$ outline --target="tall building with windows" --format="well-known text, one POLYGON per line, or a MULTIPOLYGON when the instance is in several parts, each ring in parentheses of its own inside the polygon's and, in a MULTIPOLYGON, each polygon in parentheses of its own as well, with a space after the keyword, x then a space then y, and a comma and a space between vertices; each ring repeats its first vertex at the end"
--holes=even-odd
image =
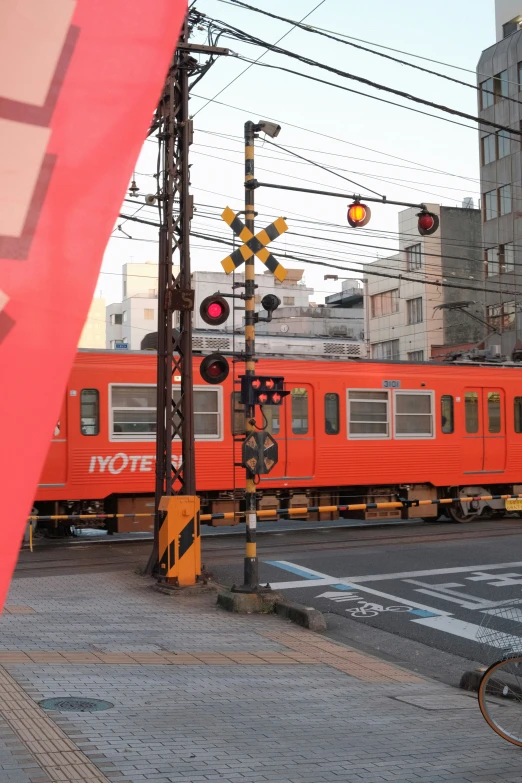
POLYGON ((484 265, 482 260, 480 211, 469 206, 457 208, 428 204, 428 209, 440 217, 439 229, 431 236, 421 236, 418 231, 418 209, 410 208, 399 213, 398 235, 399 253, 364 266, 366 284, 365 309, 365 328, 367 344, 372 358, 411 361, 429 360, 457 347, 470 347, 485 337, 484 312, 484 265))
MULTIPOLYGON (((486 316, 490 329, 486 342, 486 346, 497 345, 502 354, 510 355, 515 344, 522 336, 522 138, 518 135, 511 135, 508 131, 482 126, 480 130, 480 159, 485 285, 486 316)), ((479 114, 481 118, 520 131, 522 127, 522 0, 496 0, 495 9, 497 42, 482 53, 477 68, 479 114)))

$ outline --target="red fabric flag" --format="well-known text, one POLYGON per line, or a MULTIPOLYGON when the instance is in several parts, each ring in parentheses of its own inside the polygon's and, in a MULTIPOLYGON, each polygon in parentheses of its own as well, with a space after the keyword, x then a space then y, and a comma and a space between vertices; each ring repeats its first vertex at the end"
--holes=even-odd
POLYGON ((0 269, 0 611, 3 605, 48 447, 59 413, 62 395, 93 294, 105 248, 159 96, 186 9, 186 0, 91 0, 2 0, 0 15, 0 269))

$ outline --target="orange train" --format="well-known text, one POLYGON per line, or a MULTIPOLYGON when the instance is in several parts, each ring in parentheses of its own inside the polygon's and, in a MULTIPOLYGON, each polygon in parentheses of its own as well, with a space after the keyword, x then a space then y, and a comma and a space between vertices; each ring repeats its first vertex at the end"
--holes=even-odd
MULTIPOLYGON (((388 501, 400 498, 419 499, 522 492, 522 368, 515 365, 440 364, 363 361, 262 360, 257 363, 258 375, 283 375, 289 393, 281 407, 265 406, 259 417, 279 443, 279 461, 270 474, 258 477, 259 508, 388 501)), ((156 355, 146 352, 79 351, 73 367, 34 503, 39 514, 108 512, 139 513, 151 510, 155 467, 156 355)), ((194 358, 196 457, 197 490, 205 512, 219 513, 241 507, 244 470, 233 465, 240 461, 240 437, 244 430, 244 416, 232 375, 220 385, 206 385, 199 372, 200 358, 194 358)), ((466 521, 483 512, 505 513, 505 500, 456 504, 449 510, 455 521, 466 521)), ((366 511, 366 517, 419 516, 415 507, 397 511, 366 511)), ((422 514, 438 516, 437 505, 423 507, 422 514)), ((125 519, 119 529, 137 529, 136 521, 125 519)), ((173 462, 180 459, 180 443, 174 445, 173 462)))

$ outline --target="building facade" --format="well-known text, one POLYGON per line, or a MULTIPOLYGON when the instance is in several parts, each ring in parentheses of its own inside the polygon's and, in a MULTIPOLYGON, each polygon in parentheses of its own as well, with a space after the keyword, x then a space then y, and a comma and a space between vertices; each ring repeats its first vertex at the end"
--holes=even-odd
POLYGON ((440 224, 438 230, 430 236, 421 236, 418 231, 418 209, 410 208, 399 213, 399 253, 364 266, 366 285, 365 310, 366 340, 372 358, 411 361, 424 361, 432 358, 437 348, 475 343, 484 339, 486 330, 484 322, 484 268, 481 249, 481 226, 480 211, 472 208, 454 208, 428 204, 428 209, 439 216, 440 224))
POLYGON ((106 346, 106 312, 105 299, 101 297, 97 298, 95 297, 92 301, 86 321, 78 344, 78 348, 86 349, 90 348, 95 349, 104 349, 106 346))
MULTIPOLYGON (((508 131, 482 126, 479 135, 486 304, 486 315, 491 331, 486 341, 486 347, 497 346, 500 353, 509 356, 522 333, 521 295, 522 287, 522 141, 520 135, 511 135, 508 131)), ((497 42, 483 52, 477 67, 479 114, 481 118, 520 131, 522 127, 522 28, 522 0, 496 0, 496 22, 497 42)))

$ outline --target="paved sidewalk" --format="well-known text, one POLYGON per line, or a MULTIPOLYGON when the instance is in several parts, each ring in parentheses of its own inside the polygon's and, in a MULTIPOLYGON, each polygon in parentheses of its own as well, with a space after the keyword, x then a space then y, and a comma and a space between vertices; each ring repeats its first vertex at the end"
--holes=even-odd
POLYGON ((522 781, 521 751, 498 738, 482 720, 475 698, 299 628, 271 615, 231 615, 216 607, 213 593, 172 598, 152 591, 146 578, 121 573, 15 579, 0 626, 0 783, 48 783, 52 781, 89 781, 93 783, 209 783, 216 780, 225 783, 382 783, 387 780, 402 783, 489 783, 522 781), (37 702, 52 697, 102 698, 115 706, 103 712, 45 712, 37 702))

